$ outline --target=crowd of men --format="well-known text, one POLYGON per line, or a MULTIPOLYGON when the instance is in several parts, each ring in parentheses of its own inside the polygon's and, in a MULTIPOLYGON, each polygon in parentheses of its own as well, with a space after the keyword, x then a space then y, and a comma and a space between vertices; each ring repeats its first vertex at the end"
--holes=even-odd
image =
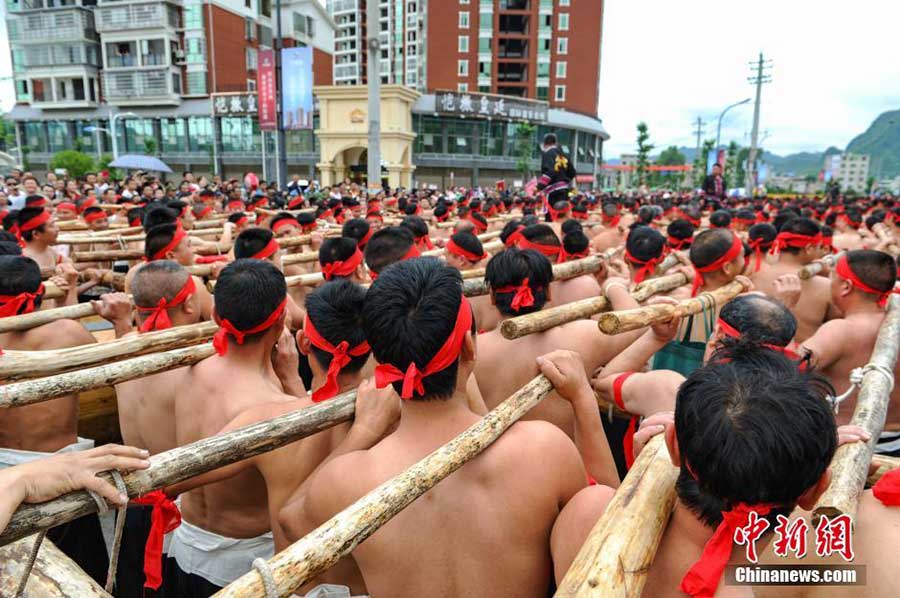
MULTIPOLYGON (((99 446, 78 436, 78 396, 0 410, 0 432, 1 530, 19 504, 39 502, 79 488, 90 488, 116 506, 129 500, 95 475, 98 471, 146 469, 149 456, 357 391, 354 421, 184 482, 128 507, 114 596, 209 596, 252 569, 254 560, 272 556, 470 427, 539 373, 551 380, 555 391, 475 458, 410 505, 297 595, 326 583, 348 587, 353 596, 548 596, 561 580, 645 443, 660 433, 679 472, 675 508, 648 572, 644 596, 900 596, 891 547, 900 539, 900 517, 886 491, 863 493, 853 531, 854 563, 868 567, 865 586, 730 586, 722 575, 726 565, 752 564, 734 532, 762 519, 770 526, 757 540, 761 563, 844 564, 838 553, 782 558, 772 532, 788 516, 804 518, 831 481, 829 465, 839 444, 870 441, 867 431, 850 424, 857 397, 850 389, 852 372, 868 363, 898 279, 900 204, 890 197, 725 198, 716 193, 661 192, 642 195, 576 192, 568 159, 548 138, 536 194, 501 189, 385 189, 374 193, 350 182, 319 190, 294 179, 284 194, 254 177, 229 181, 186 174, 175 188, 141 172, 113 181, 104 173, 75 180, 13 171, 0 195, 0 319, 70 304, 94 295, 94 308, 121 337, 214 320, 216 354, 199 363, 117 384, 116 397, 123 445, 99 446), (671 303, 742 282, 749 291, 698 314, 606 336, 592 319, 580 319, 510 341, 500 333, 502 321, 604 295, 614 311, 640 307, 631 294, 635 284, 675 272, 683 273, 688 283, 650 302, 671 303), (554 265, 606 253, 601 270, 566 280, 554 279, 554 265), (483 267, 489 295, 464 297, 463 278, 483 267), (631 422, 600 414, 598 396, 634 416, 631 422), (818 276, 801 281, 798 269, 837 254, 818 276), (154 566, 146 538, 165 533, 163 556, 154 566), (126 273, 123 289, 103 289, 111 270, 126 273), (124 261, 101 253, 126 247, 143 257, 124 261), (324 281, 297 286, 288 278, 317 272, 324 281), (127 228, 140 239, 117 239, 112 233, 127 228), (659 268, 669 254, 678 263, 666 273, 659 268), (54 300, 43 297, 50 283, 61 290, 54 300), (77 255, 87 247, 99 254, 88 262, 77 255), (90 245, 65 244, 91 235, 90 245)), ((102 584, 109 558, 98 518, 92 514, 51 530, 49 538, 102 584)), ((3 350, 30 351, 88 345, 97 341, 80 322, 64 319, 25 330, 0 333, 3 350)), ((900 408, 896 389, 875 452, 900 457, 900 408)))

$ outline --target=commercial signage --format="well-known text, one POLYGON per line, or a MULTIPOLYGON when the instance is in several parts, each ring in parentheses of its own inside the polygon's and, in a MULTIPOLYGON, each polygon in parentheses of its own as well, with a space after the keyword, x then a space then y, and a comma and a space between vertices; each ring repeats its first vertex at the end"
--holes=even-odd
POLYGON ((240 92, 238 93, 226 93, 212 94, 211 97, 213 112, 215 116, 225 116, 234 115, 238 116, 255 115, 258 113, 258 106, 256 92, 240 92))
POLYGON ((436 111, 443 114, 470 117, 510 120, 521 120, 541 123, 547 121, 549 107, 547 103, 538 101, 487 94, 447 91, 437 91, 436 96, 436 111))
POLYGON ((282 117, 285 130, 313 129, 313 56, 312 47, 302 47, 286 48, 281 51, 281 91, 283 99, 282 106, 283 112, 282 117))
POLYGON ((260 130, 275 130, 277 126, 275 75, 275 55, 272 49, 258 51, 258 67, 257 82, 258 104, 259 109, 258 114, 260 130))

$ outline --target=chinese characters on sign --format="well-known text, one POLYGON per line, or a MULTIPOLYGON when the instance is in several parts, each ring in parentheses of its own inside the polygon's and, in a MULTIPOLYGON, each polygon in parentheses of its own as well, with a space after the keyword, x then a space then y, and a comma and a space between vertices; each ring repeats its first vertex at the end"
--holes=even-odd
POLYGON ((215 94, 211 96, 214 115, 219 116, 238 115, 236 116, 253 115, 258 113, 257 97, 255 92, 245 92, 247 93, 225 94, 215 94))
MULTIPOLYGON (((820 557, 827 557, 837 553, 846 561, 851 562, 854 557, 851 534, 851 521, 849 515, 840 515, 829 519, 827 516, 822 516, 815 528, 815 552, 820 557)), ((773 547, 775 555, 784 558, 792 555, 801 560, 807 553, 807 535, 810 530, 809 524, 803 518, 797 518, 793 521, 782 515, 778 515, 774 533, 773 547)), ((749 562, 757 563, 756 541, 763 535, 770 525, 768 521, 759 517, 755 512, 751 512, 747 526, 736 528, 733 539, 735 544, 742 545, 746 544, 746 557, 749 562)))
POLYGON ((544 102, 484 94, 463 92, 437 91, 436 96, 436 109, 439 113, 482 118, 493 118, 513 120, 523 120, 533 122, 546 122, 548 114, 548 104, 544 102))
POLYGON ((274 50, 258 50, 258 66, 257 82, 259 113, 259 125, 261 130, 275 130, 277 125, 275 78, 275 71, 274 67, 275 61, 274 50))

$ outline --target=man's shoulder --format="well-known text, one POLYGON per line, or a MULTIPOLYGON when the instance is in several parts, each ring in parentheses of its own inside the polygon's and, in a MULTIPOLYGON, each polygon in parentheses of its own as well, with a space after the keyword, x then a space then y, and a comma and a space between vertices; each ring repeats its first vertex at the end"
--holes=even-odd
MULTIPOLYGON (((494 446, 514 453, 517 461, 523 462, 522 454, 537 454, 547 458, 545 462, 549 464, 555 463, 555 458, 548 458, 576 448, 572 441, 558 426, 543 420, 518 420, 498 440, 494 446)), ((534 463, 528 461, 528 467, 532 467, 534 463)))
POLYGON ((88 344, 95 342, 94 338, 78 321, 67 319, 62 319, 33 328, 27 332, 25 338, 28 345, 32 346, 34 350, 46 350, 66 348, 88 344))

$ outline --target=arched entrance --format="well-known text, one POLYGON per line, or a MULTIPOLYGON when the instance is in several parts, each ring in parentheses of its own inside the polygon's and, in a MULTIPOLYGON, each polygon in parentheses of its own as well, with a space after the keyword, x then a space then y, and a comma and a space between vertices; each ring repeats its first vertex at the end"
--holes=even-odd
MULTIPOLYGON (((359 184, 365 186, 368 180, 368 148, 355 146, 341 151, 334 159, 336 182, 347 181, 359 184)), ((382 160, 381 170, 382 178, 381 184, 388 182, 388 171, 385 165, 385 161, 382 160)))

